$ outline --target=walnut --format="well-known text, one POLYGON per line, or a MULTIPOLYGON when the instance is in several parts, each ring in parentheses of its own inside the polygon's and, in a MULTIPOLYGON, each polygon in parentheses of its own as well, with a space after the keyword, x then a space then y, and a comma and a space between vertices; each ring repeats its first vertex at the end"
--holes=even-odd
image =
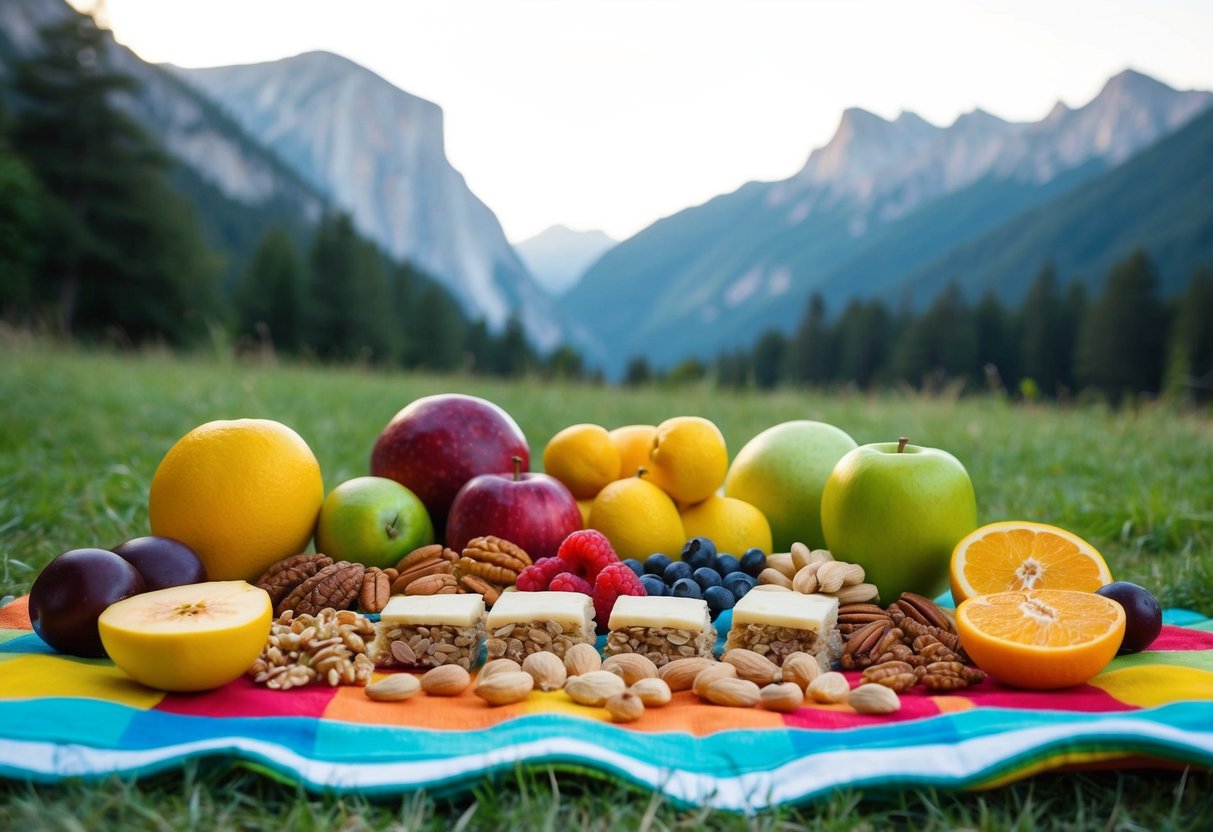
POLYGON ((921 682, 931 691, 944 691, 961 689, 980 682, 985 678, 986 674, 979 669, 971 667, 956 661, 933 662, 925 666, 921 682))
POLYGON ((363 612, 374 613, 381 612, 386 605, 391 595, 391 580, 388 573, 377 567, 366 568, 363 576, 358 601, 358 606, 363 612))
POLYGON ((862 678, 863 683, 876 683, 884 685, 900 693, 910 689, 919 681, 921 670, 913 667, 908 662, 893 660, 889 660, 870 666, 863 671, 862 678))
POLYGON ((297 614, 316 614, 324 608, 345 609, 351 606, 360 593, 365 567, 360 564, 351 564, 345 560, 325 566, 290 592, 275 609, 280 616, 285 610, 292 610, 297 614))
POLYGON ((273 607, 277 609, 282 600, 294 589, 319 571, 333 562, 330 558, 322 554, 305 553, 283 559, 271 565, 255 584, 268 593, 273 607))

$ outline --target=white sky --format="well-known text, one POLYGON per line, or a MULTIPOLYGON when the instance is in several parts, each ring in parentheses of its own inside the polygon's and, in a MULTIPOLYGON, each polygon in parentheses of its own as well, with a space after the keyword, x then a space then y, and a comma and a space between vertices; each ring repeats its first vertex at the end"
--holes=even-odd
POLYGON ((1077 107, 1090 99, 1110 75, 1131 66, 1178 88, 1213 88, 1213 3, 1206 0, 1013 2, 888 2, 873 0, 212 0, 108 0, 108 20, 117 38, 147 60, 193 67, 267 61, 315 49, 334 51, 368 67, 404 90, 440 104, 445 113, 447 155, 477 195, 496 212, 510 240, 520 241, 555 223, 626 237, 664 216, 754 180, 782 179, 798 171, 811 149, 828 141, 844 108, 857 105, 889 118, 909 109, 940 125, 977 106, 1008 119, 1037 120, 1059 99, 1077 107))

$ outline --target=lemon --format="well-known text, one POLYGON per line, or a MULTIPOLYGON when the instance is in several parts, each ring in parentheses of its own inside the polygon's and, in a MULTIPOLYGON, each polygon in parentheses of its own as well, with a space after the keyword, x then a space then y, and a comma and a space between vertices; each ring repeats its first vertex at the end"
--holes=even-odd
POLYGON ((255 580, 275 561, 303 552, 310 543, 325 494, 319 464, 309 447, 295 431, 279 422, 257 418, 208 422, 189 432, 172 446, 155 471, 149 492, 149 517, 152 534, 178 539, 197 552, 211 580, 255 580))
POLYGON ((609 431, 609 436, 618 449, 620 456, 620 468, 616 478, 623 478, 635 476, 639 468, 650 466, 649 455, 652 449, 657 430, 656 426, 639 424, 620 427, 609 431))
POLYGON ((772 532, 769 522, 761 510, 749 503, 736 498, 715 495, 682 510, 681 515, 686 538, 705 536, 714 542, 718 551, 740 555, 750 548, 758 548, 767 553, 772 552, 772 532))
POLYGON ((602 489, 592 502, 587 527, 598 530, 605 535, 620 558, 642 558, 654 553, 663 553, 677 560, 686 538, 677 508, 669 495, 640 475, 613 481, 602 489))
POLYGON ((593 497, 608 483, 618 478, 620 463, 619 451, 604 427, 594 424, 577 424, 565 428, 552 437, 544 449, 543 462, 544 472, 562 482, 579 499, 588 499, 593 497))
POLYGON ((667 419, 658 426, 650 454, 650 480, 683 506, 697 503, 714 494, 723 483, 728 469, 728 456, 725 440, 717 426, 705 418, 694 416, 683 416, 667 419))

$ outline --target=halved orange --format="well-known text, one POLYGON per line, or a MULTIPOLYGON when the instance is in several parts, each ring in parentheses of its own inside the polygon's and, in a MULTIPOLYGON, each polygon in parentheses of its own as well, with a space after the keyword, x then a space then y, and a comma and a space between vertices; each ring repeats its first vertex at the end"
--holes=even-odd
POLYGON ((978 595, 996 592, 1048 589, 1066 589, 1093 592, 1114 580, 1104 558, 1092 545, 1073 533, 1058 527, 1030 521, 1005 521, 982 526, 961 539, 954 548, 950 568, 951 589, 956 604, 978 595))
POLYGON ((1072 686, 1085 682, 1100 672, 1116 654, 1125 633, 1126 619, 1123 607, 1116 602, 1092 592, 1047 589, 1024 592, 1005 592, 978 596, 965 601, 957 608, 956 621, 961 644, 976 665, 1001 682, 1018 687, 1034 689, 1052 689, 1072 686))

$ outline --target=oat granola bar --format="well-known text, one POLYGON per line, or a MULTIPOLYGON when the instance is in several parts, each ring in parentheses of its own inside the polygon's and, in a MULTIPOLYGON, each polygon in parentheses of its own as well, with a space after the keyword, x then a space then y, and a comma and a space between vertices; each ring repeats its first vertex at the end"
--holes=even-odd
POLYGON ((486 625, 487 630, 486 651, 488 660, 505 657, 520 662, 530 654, 543 651, 551 652, 562 658, 573 644, 595 642, 594 608, 591 597, 577 592, 544 591, 536 592, 509 591, 502 594, 488 614, 486 625))
POLYGON ((824 670, 841 656, 842 642, 837 626, 838 602, 835 596, 820 594, 804 594, 793 592, 749 592, 733 608, 732 626, 727 637, 725 649, 746 648, 764 655, 780 666, 789 653, 804 652, 814 656, 824 670))
POLYGON ((638 653, 646 656, 659 667, 676 659, 692 657, 712 657, 716 639, 716 632, 710 621, 710 610, 705 600, 662 596, 619 596, 611 613, 605 651, 608 656, 629 653, 638 653))
POLYGON ((485 637, 485 607, 483 597, 477 594, 449 594, 424 596, 394 595, 382 611, 370 653, 377 667, 434 667, 453 664, 469 670, 475 664, 485 637))

